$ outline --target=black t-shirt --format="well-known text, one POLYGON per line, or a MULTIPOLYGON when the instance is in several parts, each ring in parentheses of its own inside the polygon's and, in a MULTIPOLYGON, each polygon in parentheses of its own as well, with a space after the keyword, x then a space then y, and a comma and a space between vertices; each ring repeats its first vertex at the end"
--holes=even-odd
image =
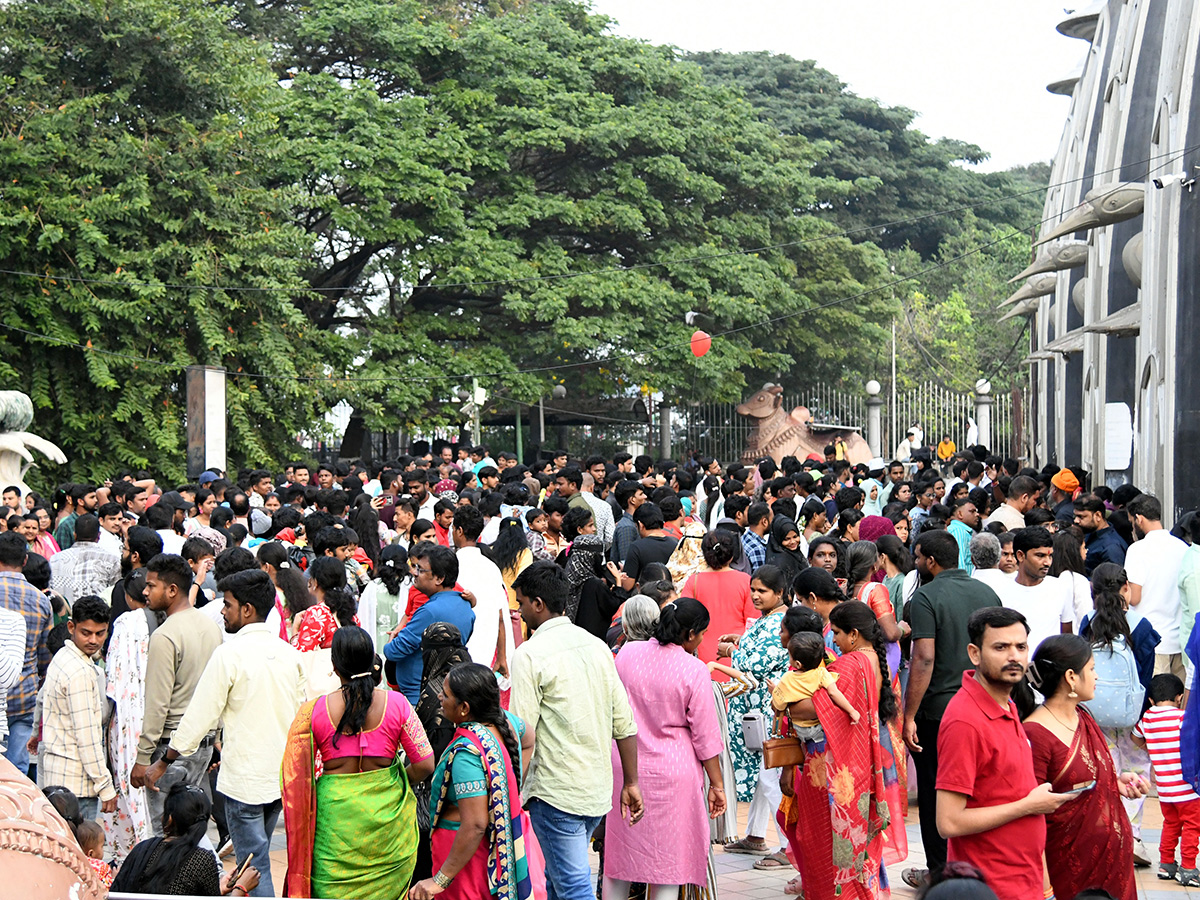
POLYGON ((640 538, 632 544, 627 554, 623 570, 625 575, 632 578, 637 582, 640 578, 642 571, 647 564, 654 563, 666 564, 678 543, 674 537, 664 536, 649 536, 640 538))

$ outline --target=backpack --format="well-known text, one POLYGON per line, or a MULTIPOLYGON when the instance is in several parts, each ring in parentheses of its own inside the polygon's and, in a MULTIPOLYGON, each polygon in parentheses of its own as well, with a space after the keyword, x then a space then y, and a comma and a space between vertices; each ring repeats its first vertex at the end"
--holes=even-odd
POLYGON ((1113 642, 1112 649, 1093 647, 1097 680, 1094 698, 1087 703, 1087 708, 1101 728, 1129 728, 1136 724, 1142 712, 1145 691, 1139 679, 1136 661, 1132 650, 1122 638, 1113 642))
POLYGON ((315 552, 307 548, 303 548, 290 544, 285 544, 290 563, 302 572, 306 572, 309 565, 316 557, 315 552))

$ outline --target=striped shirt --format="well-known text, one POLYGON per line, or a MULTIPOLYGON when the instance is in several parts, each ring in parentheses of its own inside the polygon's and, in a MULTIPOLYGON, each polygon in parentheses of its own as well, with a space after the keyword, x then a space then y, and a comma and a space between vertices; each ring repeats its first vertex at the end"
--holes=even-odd
POLYGON ((51 660, 47 642, 53 623, 53 615, 49 599, 26 580, 20 572, 6 571, 0 573, 0 607, 20 613, 26 620, 25 655, 19 681, 7 691, 7 715, 9 720, 34 713, 39 685, 51 660))
POLYGON ((1182 803, 1200 798, 1183 779, 1181 764, 1180 731, 1185 711, 1171 706, 1154 706, 1148 710, 1134 729, 1133 735, 1145 740, 1158 792, 1160 802, 1182 803))

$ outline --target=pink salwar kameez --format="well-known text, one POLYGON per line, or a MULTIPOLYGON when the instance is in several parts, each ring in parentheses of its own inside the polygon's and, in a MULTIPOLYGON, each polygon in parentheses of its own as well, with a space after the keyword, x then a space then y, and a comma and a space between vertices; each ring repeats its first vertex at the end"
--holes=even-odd
POLYGON ((614 743, 614 802, 606 821, 604 870, 607 878, 664 885, 707 884, 710 833, 702 760, 720 755, 723 745, 707 666, 677 644, 663 645, 653 640, 626 643, 616 657, 616 668, 629 697, 637 725, 639 786, 645 803, 645 817, 632 827, 623 820, 620 813, 621 767, 614 743))

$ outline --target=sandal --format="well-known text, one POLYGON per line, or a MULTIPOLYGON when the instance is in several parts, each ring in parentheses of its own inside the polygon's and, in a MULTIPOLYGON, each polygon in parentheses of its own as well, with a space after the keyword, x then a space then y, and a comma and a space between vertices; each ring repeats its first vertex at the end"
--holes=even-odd
POLYGON ((760 870, 766 870, 782 868, 791 868, 791 864, 784 852, 777 851, 754 862, 753 868, 760 870))
POLYGON ((915 889, 919 889, 925 886, 928 881, 928 869, 913 868, 906 868, 901 874, 902 881, 907 885, 915 889))
POLYGON ((784 895, 797 896, 803 898, 802 880, 801 876, 796 876, 785 885, 784 890, 784 895))
POLYGON ((765 840, 761 838, 753 841, 748 837, 739 840, 724 844, 724 852, 731 853, 761 856, 769 856, 772 852, 767 845, 765 840))

